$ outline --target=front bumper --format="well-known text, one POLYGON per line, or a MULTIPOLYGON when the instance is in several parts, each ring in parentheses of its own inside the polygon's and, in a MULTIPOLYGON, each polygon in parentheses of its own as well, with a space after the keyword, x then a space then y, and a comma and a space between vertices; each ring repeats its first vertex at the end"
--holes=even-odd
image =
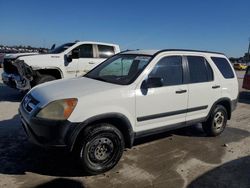
POLYGON ((23 91, 29 90, 30 88, 30 84, 28 80, 27 79, 23 79, 19 76, 21 75, 12 74, 8 74, 4 72, 3 74, 2 72, 2 77, 3 83, 12 88, 17 89, 23 91))
POLYGON ((4 72, 3 71, 2 76, 3 83, 12 88, 17 89, 15 80, 17 76, 18 75, 11 74, 7 74, 4 72))
MULTIPOLYGON (((23 107, 21 102, 21 104, 19 110, 19 114, 21 119, 22 125, 24 129, 26 134, 31 142, 40 146, 47 147, 72 147, 70 146, 69 145, 69 139, 72 134, 73 130, 75 129, 76 123, 72 123, 68 121, 62 121, 46 120, 33 117, 34 113, 29 114, 23 107)), ((36 110, 37 111, 40 109, 36 110)))

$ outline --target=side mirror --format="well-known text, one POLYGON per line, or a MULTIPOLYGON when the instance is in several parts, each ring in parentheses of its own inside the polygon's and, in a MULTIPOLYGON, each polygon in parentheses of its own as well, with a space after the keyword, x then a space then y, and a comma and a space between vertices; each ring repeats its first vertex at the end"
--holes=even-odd
POLYGON ((150 77, 152 78, 148 78, 146 82, 146 87, 149 88, 153 88, 162 87, 163 85, 163 78, 157 77, 150 77))

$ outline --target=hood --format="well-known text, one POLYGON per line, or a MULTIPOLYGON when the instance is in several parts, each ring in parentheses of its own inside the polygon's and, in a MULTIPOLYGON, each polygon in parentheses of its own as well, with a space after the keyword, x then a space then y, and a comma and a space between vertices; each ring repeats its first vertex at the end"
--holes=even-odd
POLYGON ((38 55, 38 53, 34 52, 30 53, 32 52, 28 53, 19 53, 9 54, 5 54, 4 57, 6 59, 15 59, 22 56, 27 56, 38 55))
POLYGON ((57 60, 62 61, 63 57, 59 54, 38 54, 40 55, 30 56, 22 56, 17 59, 19 60, 23 60, 27 65, 35 67, 42 67, 47 66, 45 67, 53 66, 53 62, 57 62, 59 61, 57 60))
POLYGON ((29 92, 32 96, 43 104, 56 100, 68 98, 78 98, 89 95, 97 95, 101 93, 102 92, 110 91, 114 89, 120 88, 119 85, 104 82, 84 77, 80 78, 66 79, 63 79, 45 83, 37 86, 34 88, 29 92))

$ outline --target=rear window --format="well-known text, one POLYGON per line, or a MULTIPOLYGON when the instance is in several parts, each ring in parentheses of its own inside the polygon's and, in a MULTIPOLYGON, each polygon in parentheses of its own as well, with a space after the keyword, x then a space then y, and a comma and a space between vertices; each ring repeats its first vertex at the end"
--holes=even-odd
POLYGON ((227 60, 227 59, 219 57, 211 57, 211 58, 223 76, 223 77, 227 79, 234 78, 234 73, 228 61, 227 60))

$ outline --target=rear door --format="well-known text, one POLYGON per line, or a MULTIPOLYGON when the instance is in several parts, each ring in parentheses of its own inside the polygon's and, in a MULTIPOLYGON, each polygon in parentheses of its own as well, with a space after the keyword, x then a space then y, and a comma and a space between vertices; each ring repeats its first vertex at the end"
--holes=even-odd
POLYGON ((212 69, 210 64, 208 60, 206 58, 202 56, 186 56, 187 64, 188 64, 189 76, 189 80, 188 89, 189 89, 188 108, 186 122, 193 120, 198 120, 207 116, 211 108, 215 101, 219 99, 221 95, 221 89, 220 82, 216 75, 212 69))
POLYGON ((82 47, 80 51, 80 55, 81 57, 79 63, 79 72, 78 76, 84 75, 85 74, 94 68, 105 60, 111 56, 115 54, 114 47, 112 46, 105 45, 101 45, 91 44, 91 48, 89 43, 88 45, 84 44, 86 45, 82 45, 82 47))
POLYGON ((108 58, 114 55, 115 54, 115 50, 114 46, 104 45, 94 45, 95 51, 95 53, 96 61, 89 65, 91 69, 95 67, 104 61, 108 58))

